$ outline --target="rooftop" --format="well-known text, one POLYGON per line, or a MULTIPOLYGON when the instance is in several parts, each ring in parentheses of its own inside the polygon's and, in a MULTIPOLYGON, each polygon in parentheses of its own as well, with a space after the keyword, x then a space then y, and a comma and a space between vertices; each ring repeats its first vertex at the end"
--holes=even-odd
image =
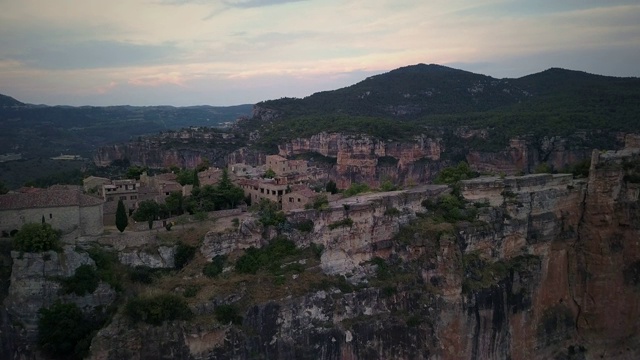
POLYGON ((48 189, 30 193, 24 193, 0 195, 0 210, 8 210, 34 208, 60 207, 77 206, 83 207, 86 206, 92 206, 102 204, 104 200, 89 195, 83 194, 77 190, 55 190, 48 189))

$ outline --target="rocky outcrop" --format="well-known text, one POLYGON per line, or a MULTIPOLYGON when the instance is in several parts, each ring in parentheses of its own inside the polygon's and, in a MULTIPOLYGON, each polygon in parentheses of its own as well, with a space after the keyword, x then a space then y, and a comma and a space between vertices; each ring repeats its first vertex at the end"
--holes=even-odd
POLYGON ((236 139, 235 135, 218 132, 212 129, 186 129, 179 131, 171 131, 157 135, 143 138, 121 145, 104 146, 98 149, 92 158, 97 166, 110 166, 114 161, 127 159, 131 165, 146 166, 153 168, 165 168, 171 166, 194 168, 206 159, 214 166, 222 167, 226 165, 226 157, 230 152, 243 145, 236 139), (214 148, 210 143, 216 143, 214 148))
POLYGON ((252 247, 260 247, 266 242, 263 238, 263 225, 256 220, 246 220, 239 224, 239 231, 229 231, 221 233, 217 232, 210 232, 206 234, 200 249, 200 251, 206 259, 211 259, 216 256, 227 255, 236 250, 252 247))
POLYGON ((390 180, 396 183, 427 183, 440 168, 437 163, 443 150, 442 140, 437 138, 433 139, 425 136, 418 136, 413 141, 404 143, 398 142, 387 142, 364 135, 348 135, 337 133, 321 133, 308 138, 299 138, 279 147, 279 154, 284 157, 307 153, 316 153, 329 157, 337 159, 333 174, 339 187, 345 188, 354 182, 366 183, 373 187, 379 187, 384 180, 390 180))
POLYGON ((96 266, 94 262, 85 251, 76 251, 75 246, 65 246, 62 252, 58 253, 53 251, 38 253, 28 253, 12 252, 13 262, 9 292, 4 304, 14 324, 19 324, 23 330, 22 334, 30 344, 34 342, 37 332, 38 311, 44 307, 49 307, 59 300, 68 303, 74 303, 84 310, 90 310, 98 306, 106 306, 115 300, 115 291, 102 281, 93 293, 82 296, 71 294, 61 294, 61 285, 59 279, 73 276, 76 269, 83 265, 96 266))
POLYGON ((357 281, 365 275, 360 264, 378 256, 386 258, 391 254, 392 246, 391 240, 401 227, 416 217, 416 213, 423 209, 421 203, 426 199, 433 199, 449 191, 446 185, 426 185, 408 190, 382 193, 372 193, 359 195, 332 203, 330 208, 321 211, 309 210, 293 211, 288 218, 293 223, 301 223, 309 220, 313 222, 313 231, 306 235, 294 238, 298 246, 306 246, 311 242, 322 245, 325 249, 321 258, 321 267, 326 274, 353 274, 352 281, 357 281))
POLYGON ((123 251, 118 253, 118 258, 121 263, 132 267, 143 266, 156 269, 165 268, 175 268, 174 260, 176 249, 175 245, 171 247, 165 246, 160 246, 152 252, 145 249, 139 249, 123 251))
MULTIPOLYGON (((410 141, 385 141, 364 135, 349 135, 338 133, 322 133, 306 138, 299 138, 279 146, 279 155, 287 157, 303 154, 316 153, 323 156, 336 159, 336 163, 329 173, 329 177, 335 180, 339 187, 344 188, 355 182, 365 183, 372 187, 379 187, 386 179, 398 184, 409 185, 431 182, 442 168, 451 165, 454 159, 466 160, 473 170, 486 174, 516 175, 533 173, 540 164, 544 164, 557 171, 561 171, 589 158, 594 147, 599 144, 621 147, 625 136, 615 136, 608 134, 596 134, 578 133, 568 137, 545 137, 540 139, 527 136, 510 139, 506 147, 494 145, 489 146, 489 131, 485 129, 458 128, 452 133, 433 131, 438 135, 429 137, 424 135, 417 136, 410 141), (492 148, 497 150, 481 150, 487 148, 492 148)), ((634 145, 634 136, 626 135, 627 143, 634 145)))

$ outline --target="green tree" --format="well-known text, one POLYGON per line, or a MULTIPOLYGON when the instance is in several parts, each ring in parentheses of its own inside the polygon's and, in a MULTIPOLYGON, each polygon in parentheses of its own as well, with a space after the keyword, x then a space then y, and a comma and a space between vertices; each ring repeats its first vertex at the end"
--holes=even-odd
POLYGON ((220 181, 218 185, 218 188, 222 190, 226 190, 231 188, 235 186, 233 184, 231 181, 228 172, 229 171, 225 168, 224 167, 220 181))
POLYGON ((326 191, 331 193, 332 194, 336 194, 338 191, 337 184, 332 180, 330 180, 326 185, 326 191))
POLYGON ((275 177, 276 175, 275 171, 270 168, 264 173, 264 178, 268 178, 270 179, 275 177))
POLYGON ((201 163, 198 164, 196 168, 196 172, 201 172, 206 170, 209 169, 210 165, 210 163, 208 159, 206 158, 204 158, 201 163))
POLYGON ((197 169, 193 171, 193 178, 192 183, 194 187, 199 187, 200 185, 200 183, 198 175, 198 171, 197 169))
POLYGON ((184 169, 176 173, 176 181, 182 185, 186 185, 193 184, 194 176, 193 172, 196 170, 192 170, 184 169))
POLYGON ((42 351, 55 358, 76 359, 81 359, 88 348, 93 329, 91 322, 87 320, 78 306, 72 303, 68 304, 58 302, 48 308, 43 308, 39 310, 38 329, 38 344, 42 351))
POLYGON ((181 191, 176 191, 169 194, 169 195, 165 200, 165 204, 168 212, 172 215, 181 215, 184 211, 184 197, 181 191))
POLYGON ((57 250, 59 247, 60 231, 53 229, 50 224, 25 223, 14 237, 14 249, 19 251, 28 252, 42 252, 52 250, 57 250))
POLYGON ((126 228, 128 225, 128 218, 126 212, 125 206, 122 200, 119 200, 118 203, 116 213, 116 226, 118 230, 122 233, 126 228))
POLYGON ((8 193, 9 189, 6 186, 1 180, 0 183, 0 195, 2 195, 8 193))
POLYGON ((437 184, 453 184, 459 181, 473 178, 478 176, 477 172, 472 171, 468 164, 462 160, 457 166, 453 167, 449 167, 442 169, 436 177, 434 182, 437 184))
POLYGON ((145 167, 144 168, 136 166, 132 166, 127 169, 126 176, 127 179, 139 179, 143 172, 147 171, 149 169, 145 167))
POLYGON ((159 204, 153 200, 146 200, 138 203, 138 209, 134 212, 132 216, 135 221, 141 222, 145 221, 154 220, 158 218, 160 214, 161 209, 159 204))

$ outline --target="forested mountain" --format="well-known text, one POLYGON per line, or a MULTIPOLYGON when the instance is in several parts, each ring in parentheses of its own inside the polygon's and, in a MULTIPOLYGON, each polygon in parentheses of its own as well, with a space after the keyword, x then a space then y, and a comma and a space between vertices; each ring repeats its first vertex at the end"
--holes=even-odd
POLYGON ((287 98, 257 103, 256 118, 241 125, 252 130, 262 130, 262 146, 323 131, 364 132, 382 138, 399 139, 435 128, 467 126, 473 128, 484 128, 490 131, 492 141, 503 142, 508 137, 526 134, 543 135, 568 135, 580 130, 633 131, 640 129, 640 79, 609 77, 556 68, 516 79, 498 79, 438 65, 420 64, 401 68, 369 78, 352 86, 337 90, 317 93, 302 99, 287 98))
POLYGON ((124 106, 92 107, 48 106, 24 104, 8 96, 0 95, 0 154, 10 152, 21 153, 26 157, 49 157, 63 153, 80 154, 89 156, 96 146, 126 141, 133 137, 165 130, 178 129, 190 126, 217 126, 224 122, 234 121, 239 117, 250 116, 252 105, 243 105, 224 107, 202 106, 183 107, 161 106, 150 106, 146 107, 124 106))

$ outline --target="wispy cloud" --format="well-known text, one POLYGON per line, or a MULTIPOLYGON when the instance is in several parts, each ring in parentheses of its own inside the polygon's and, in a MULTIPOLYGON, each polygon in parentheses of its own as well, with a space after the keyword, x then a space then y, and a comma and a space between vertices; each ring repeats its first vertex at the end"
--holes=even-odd
POLYGON ((240 8, 250 8, 270 6, 275 5, 279 5, 289 3, 308 1, 310 0, 224 0, 223 3, 229 7, 240 8))
POLYGON ((155 103, 194 104, 210 99, 217 104, 252 102, 284 96, 307 96, 312 92, 348 85, 371 74, 418 62, 456 64, 461 67, 495 76, 517 76, 555 66, 615 75, 640 75, 640 24, 640 4, 635 0, 542 0, 534 2, 526 0, 230 0, 132 0, 117 2, 118 6, 105 6, 104 0, 85 0, 74 5, 73 10, 40 0, 5 0, 0 15, 0 92, 33 102, 92 103, 155 103))

